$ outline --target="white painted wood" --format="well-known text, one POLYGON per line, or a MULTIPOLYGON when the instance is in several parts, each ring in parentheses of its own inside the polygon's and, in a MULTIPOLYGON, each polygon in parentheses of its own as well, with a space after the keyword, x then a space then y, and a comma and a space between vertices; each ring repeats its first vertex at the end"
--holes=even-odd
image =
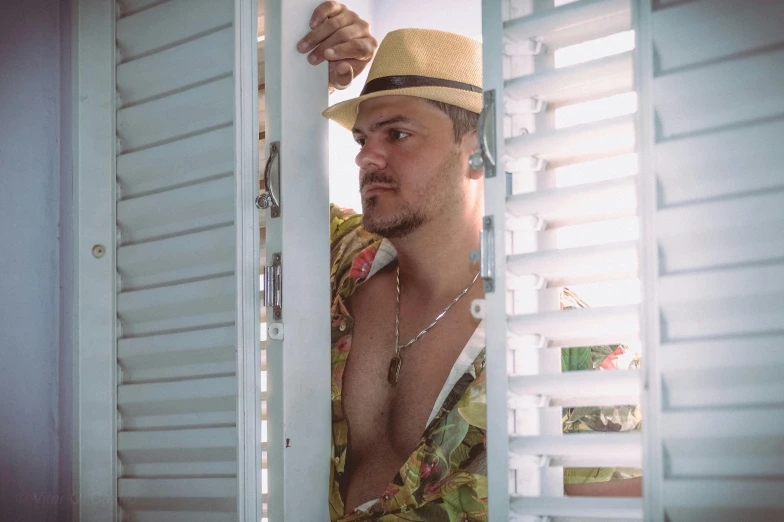
POLYGON ((220 77, 232 75, 234 45, 233 38, 234 32, 232 26, 145 57, 118 65, 117 70, 117 80, 122 106, 133 104, 169 92, 174 91, 220 77))
POLYGON ((578 2, 570 3, 554 9, 549 9, 523 17, 511 20, 504 25, 504 33, 510 38, 516 41, 535 38, 544 42, 549 48, 556 48, 574 44, 629 30, 631 26, 631 2, 627 0, 581 0, 578 2))
POLYGON ((531 134, 524 134, 508 140, 506 146, 507 154, 513 158, 536 156, 549 162, 572 162, 585 161, 602 157, 632 152, 634 147, 634 115, 626 115, 619 117, 557 130, 545 130, 531 134))
MULTIPOLYGON (((736 193, 763 191, 781 186, 780 166, 784 161, 784 149, 775 141, 767 137, 784 134, 784 119, 774 119, 755 122, 743 126, 717 130, 710 133, 691 136, 676 140, 657 143, 655 162, 657 176, 661 184, 660 197, 665 205, 671 206, 703 199, 708 200, 736 193), (737 175, 739 169, 743 171, 743 176, 737 175), (748 150, 753 150, 755 154, 748 154, 748 150)), ((688 226, 700 225, 701 221, 695 221, 688 226)))
POLYGON ((234 2, 230 0, 171 0, 123 18, 117 21, 117 44, 123 62, 151 53, 229 26, 234 22, 234 2))
MULTIPOLYGON (((507 520, 510 512, 510 493, 514 492, 514 484, 510 479, 509 459, 507 346, 506 321, 505 239, 506 213, 506 179, 502 172, 494 178, 485 178, 485 215, 492 215, 494 220, 495 268, 495 292, 485 292, 486 308, 486 343, 487 425, 488 519, 507 520)), ((483 90, 496 90, 495 120, 496 160, 499 167, 504 163, 499 159, 505 157, 503 92, 504 83, 503 60, 503 9, 501 1, 482 0, 483 65, 483 90)))
POLYGON ((74 520, 85 522, 113 522, 117 520, 116 398, 117 376, 116 366, 115 259, 115 184, 114 180, 115 162, 114 3, 80 0, 75 3, 74 26, 74 62, 76 83, 74 91, 75 158, 74 179, 75 253, 75 281, 74 400, 74 426, 76 430, 74 454, 74 520), (92 251, 98 244, 104 249, 104 255, 97 259, 92 251))
POLYGON ((329 263, 327 121, 319 115, 327 105, 327 87, 326 66, 314 68, 296 51, 296 42, 309 31, 306 23, 319 1, 269 0, 265 10, 266 36, 266 60, 265 91, 267 106, 266 143, 281 142, 281 218, 266 217, 267 263, 271 264, 273 254, 282 255, 283 301, 282 319, 275 319, 271 310, 267 310, 268 321, 282 322, 283 341, 267 340, 268 410, 268 463, 269 491, 268 514, 270 522, 326 520, 328 516, 329 462, 331 431, 329 277, 329 263))
POLYGON ((633 278, 638 276, 638 249, 636 240, 593 246, 554 250, 546 250, 525 254, 507 256, 507 279, 511 285, 515 276, 537 275, 543 278, 549 286, 559 287, 584 283, 633 278))
POLYGON ((604 520, 612 518, 621 518, 629 520, 643 520, 642 503, 641 499, 627 498, 612 498, 568 497, 560 499, 556 498, 533 498, 513 497, 511 504, 512 512, 518 515, 563 517, 582 517, 597 520, 604 520))
POLYGON ((641 106, 643 243, 650 259, 643 277, 646 357, 649 375, 643 407, 644 425, 654 429, 647 434, 645 491, 648 516, 651 521, 778 520, 784 515, 782 500, 782 395, 779 333, 784 305, 784 289, 780 283, 784 243, 779 238, 784 184, 778 175, 781 155, 779 133, 784 100, 780 92, 768 86, 784 74, 780 32, 781 4, 776 2, 693 1, 664 8, 643 1, 639 18, 644 21, 639 41, 647 63, 637 73, 643 87, 641 106))
POLYGON ((592 405, 635 404, 640 399, 641 379, 640 370, 595 371, 587 370, 552 374, 524 375, 514 375, 509 378, 509 389, 511 393, 522 395, 532 395, 549 399, 553 405, 572 406, 575 399, 581 399, 592 405), (609 397, 613 401, 608 404, 602 397, 609 397), (626 398, 618 404, 618 397, 626 398))
POLYGON ((507 201, 507 210, 517 216, 535 215, 545 220, 549 227, 559 227, 631 216, 636 215, 636 180, 633 176, 600 182, 584 184, 571 187, 547 189, 510 196, 507 201))
POLYGON ((510 98, 519 99, 534 97, 547 103, 562 105, 573 104, 633 90, 633 72, 632 51, 568 67, 539 72, 507 81, 505 85, 505 91, 510 98))
POLYGON ((234 167, 233 144, 234 136, 232 126, 227 126, 222 128, 138 151, 119 155, 117 162, 117 176, 120 183, 123 197, 130 197, 163 190, 215 177, 226 176, 232 173, 234 167))
POLYGON ((117 132, 121 142, 123 152, 133 151, 197 133, 228 125, 233 121, 234 111, 234 78, 224 78, 197 86, 118 111, 117 118, 117 132))
POLYGON ((173 236, 203 229, 232 225, 234 220, 234 209, 233 198, 235 186, 233 176, 224 176, 220 178, 190 185, 164 192, 158 192, 142 197, 122 200, 117 203, 117 221, 121 234, 123 244, 135 243, 173 236))
POLYGON ((120 247, 121 253, 118 257, 118 272, 122 277, 122 289, 128 290, 181 282, 229 273, 233 272, 235 259, 234 250, 234 227, 226 226, 220 228, 210 229, 183 236, 177 236, 165 239, 134 244, 120 247))
POLYGON ((774 86, 784 83, 784 49, 757 53, 731 60, 714 63, 698 68, 659 77, 655 80, 655 100, 663 137, 669 138, 748 121, 753 121, 784 113, 784 93, 774 86))
POLYGON ((510 450, 515 454, 524 456, 549 457, 561 466, 576 467, 640 467, 642 459, 642 437, 640 433, 630 432, 618 432, 614 433, 595 433, 546 436, 510 436, 510 450))
POLYGON ((121 293, 117 300, 117 314, 123 325, 123 333, 128 336, 145 335, 175 331, 183 329, 217 326, 233 323, 235 318, 235 290, 236 281, 233 275, 193 282, 121 293))
POLYGON ((756 1, 751 3, 746 0, 699 0, 656 11, 652 18, 655 36, 658 64, 662 73, 693 64, 718 60, 784 42, 780 23, 784 18, 784 4, 776 1, 756 1))
POLYGON ((590 309, 571 309, 560 311, 513 316, 508 316, 508 331, 518 336, 541 335, 557 346, 565 347, 572 346, 586 346, 617 343, 622 344, 636 338, 639 330, 638 308, 636 305, 590 309))

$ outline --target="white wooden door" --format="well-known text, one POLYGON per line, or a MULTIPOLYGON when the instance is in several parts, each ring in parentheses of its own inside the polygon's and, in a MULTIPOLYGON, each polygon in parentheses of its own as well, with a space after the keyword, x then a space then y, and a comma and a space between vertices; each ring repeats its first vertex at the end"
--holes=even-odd
POLYGON ((564 497, 564 468, 640 468, 642 461, 642 436, 638 431, 564 434, 562 421, 566 408, 632 406, 639 404, 642 378, 639 369, 562 372, 562 352, 599 345, 624 345, 639 353, 639 303, 636 153, 635 144, 634 41, 632 33, 633 0, 484 0, 483 5, 484 81, 486 103, 495 102, 485 113, 485 237, 493 237, 494 246, 483 240, 485 262, 487 323, 489 519, 525 521, 554 520, 639 520, 643 518, 641 498, 564 497), (560 310, 560 294, 566 286, 595 307, 560 310))
POLYGON ((784 357, 782 329, 784 322, 784 241, 780 232, 784 223, 784 150, 781 145, 784 128, 784 32, 784 2, 760 0, 709 0, 641 2, 639 17, 641 115, 642 119, 643 185, 642 207, 645 297, 643 304, 648 375, 645 409, 647 428, 645 497, 648 521, 771 521, 784 519, 784 357))
POLYGON ((124 0, 116 2, 82 1, 77 2, 77 126, 78 292, 77 425, 77 519, 88 522, 118 520, 148 522, 259 520, 261 516, 260 475, 259 222, 254 203, 258 188, 258 144, 255 0, 124 0))

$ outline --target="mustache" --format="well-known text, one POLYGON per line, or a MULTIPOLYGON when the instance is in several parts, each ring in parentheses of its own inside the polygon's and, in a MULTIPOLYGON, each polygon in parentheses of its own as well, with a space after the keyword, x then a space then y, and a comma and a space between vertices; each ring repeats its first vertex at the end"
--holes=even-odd
POLYGON ((390 185, 395 188, 397 187, 395 180, 390 176, 380 171, 375 171, 366 174, 361 180, 360 185, 360 190, 366 186, 373 183, 377 183, 390 185))

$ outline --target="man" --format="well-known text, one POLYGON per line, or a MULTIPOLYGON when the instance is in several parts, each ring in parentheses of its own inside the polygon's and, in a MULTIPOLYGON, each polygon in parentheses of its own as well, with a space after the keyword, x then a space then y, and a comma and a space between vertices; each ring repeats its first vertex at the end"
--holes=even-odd
MULTIPOLYGON (((484 326, 469 314, 471 300, 484 297, 477 266, 469 260, 469 252, 477 248, 483 213, 483 171, 469 168, 468 157, 477 147, 476 123, 482 104, 481 45, 467 37, 439 31, 408 29, 391 32, 381 44, 361 96, 327 109, 323 114, 352 131, 360 149, 355 162, 359 165, 363 216, 332 208, 332 394, 333 416, 330 516, 332 521, 380 520, 487 520, 486 440, 484 326)), ((595 495, 625 494, 616 485, 588 484, 567 493, 595 495)), ((350 63, 352 71, 331 63, 332 72, 357 73, 362 64, 350 63)), ((637 493, 639 482, 624 481, 629 494, 637 493)), ((328 44, 322 44, 322 56, 335 58, 328 44)), ((314 31, 303 40, 314 46, 318 23, 314 31)), ((320 7, 313 16, 316 22, 325 20, 320 7)), ((360 47, 346 41, 343 49, 360 47)))

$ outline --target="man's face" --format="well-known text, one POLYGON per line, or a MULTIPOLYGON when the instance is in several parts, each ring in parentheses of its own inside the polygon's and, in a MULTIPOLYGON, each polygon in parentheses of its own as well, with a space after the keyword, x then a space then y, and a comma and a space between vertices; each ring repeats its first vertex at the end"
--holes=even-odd
POLYGON ((467 162, 470 146, 455 143, 452 122, 446 114, 423 99, 406 96, 383 96, 362 102, 353 131, 355 140, 362 146, 355 160, 360 169, 360 188, 363 210, 363 225, 366 230, 390 238, 403 237, 436 219, 448 218, 466 209, 466 189, 469 181, 467 162))

